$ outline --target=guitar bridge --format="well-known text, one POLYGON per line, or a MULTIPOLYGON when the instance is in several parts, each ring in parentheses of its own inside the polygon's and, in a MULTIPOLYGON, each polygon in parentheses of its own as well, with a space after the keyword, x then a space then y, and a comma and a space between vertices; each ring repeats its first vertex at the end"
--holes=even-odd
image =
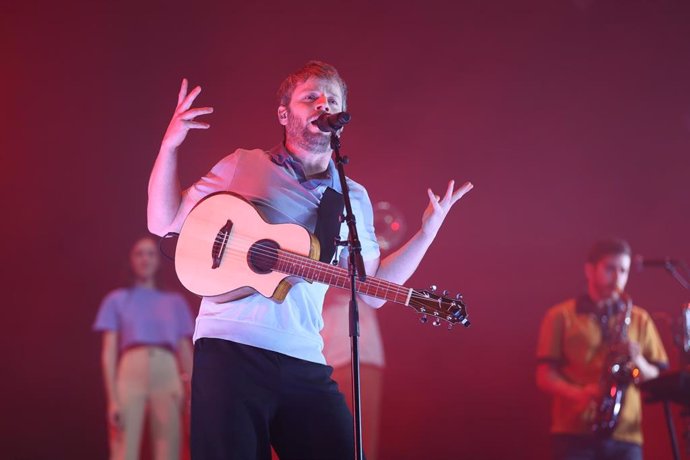
POLYGON ((233 224, 230 220, 227 220, 226 224, 221 228, 216 236, 214 243, 212 247, 212 259, 213 261, 211 269, 215 269, 219 267, 226 247, 229 239, 233 224))

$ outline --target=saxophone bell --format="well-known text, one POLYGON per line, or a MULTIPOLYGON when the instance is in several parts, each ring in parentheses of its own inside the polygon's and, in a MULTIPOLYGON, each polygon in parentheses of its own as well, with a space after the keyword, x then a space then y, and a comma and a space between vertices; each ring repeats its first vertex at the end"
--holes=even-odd
POLYGON ((609 437, 617 425, 625 398, 625 393, 628 386, 638 380, 640 372, 636 365, 632 362, 628 348, 628 331, 631 321, 632 301, 629 295, 620 289, 616 289, 618 297, 623 304, 619 309, 610 309, 610 317, 601 325, 614 330, 602 331, 602 335, 608 337, 608 341, 604 345, 608 347, 606 362, 601 379, 601 397, 598 403, 592 430, 598 436, 609 437))

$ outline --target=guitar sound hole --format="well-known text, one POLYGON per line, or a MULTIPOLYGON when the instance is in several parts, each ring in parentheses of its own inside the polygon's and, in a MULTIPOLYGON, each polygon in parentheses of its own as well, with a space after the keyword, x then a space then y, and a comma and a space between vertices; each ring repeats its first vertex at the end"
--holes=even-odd
POLYGON ((250 268, 257 273, 262 274, 266 274, 271 272, 276 264, 278 259, 278 253, 279 247, 278 243, 272 240, 265 239, 256 242, 249 249, 247 257, 250 268))

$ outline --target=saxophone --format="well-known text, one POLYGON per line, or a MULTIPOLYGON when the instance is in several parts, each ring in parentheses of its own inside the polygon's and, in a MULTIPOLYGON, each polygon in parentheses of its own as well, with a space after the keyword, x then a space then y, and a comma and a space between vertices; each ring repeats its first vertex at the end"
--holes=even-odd
POLYGON ((631 322, 632 300, 625 292, 619 290, 619 298, 625 309, 621 312, 611 312, 602 323, 602 332, 606 338, 605 329, 609 333, 607 343, 609 350, 605 363, 601 380, 602 393, 597 405, 597 409, 592 426, 592 431, 599 436, 609 437, 617 425, 624 402, 626 390, 629 385, 637 381, 640 371, 631 360, 627 349, 628 331, 631 322), (610 322, 617 320, 611 327, 610 322))

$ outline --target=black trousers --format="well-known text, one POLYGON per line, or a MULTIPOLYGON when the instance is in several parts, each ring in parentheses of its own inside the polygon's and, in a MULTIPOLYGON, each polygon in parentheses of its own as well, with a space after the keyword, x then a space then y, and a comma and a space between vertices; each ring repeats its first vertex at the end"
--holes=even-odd
POLYGON ((202 338, 195 342, 191 416, 191 447, 193 460, 271 460, 270 444, 274 447, 281 460, 349 460, 354 457, 353 418, 336 384, 331 378, 332 368, 270 351, 219 339, 202 338))
POLYGON ((583 435, 553 434, 551 437, 552 443, 553 455, 555 460, 642 460, 643 456, 642 447, 637 444, 606 438, 599 438, 592 435, 583 435))

